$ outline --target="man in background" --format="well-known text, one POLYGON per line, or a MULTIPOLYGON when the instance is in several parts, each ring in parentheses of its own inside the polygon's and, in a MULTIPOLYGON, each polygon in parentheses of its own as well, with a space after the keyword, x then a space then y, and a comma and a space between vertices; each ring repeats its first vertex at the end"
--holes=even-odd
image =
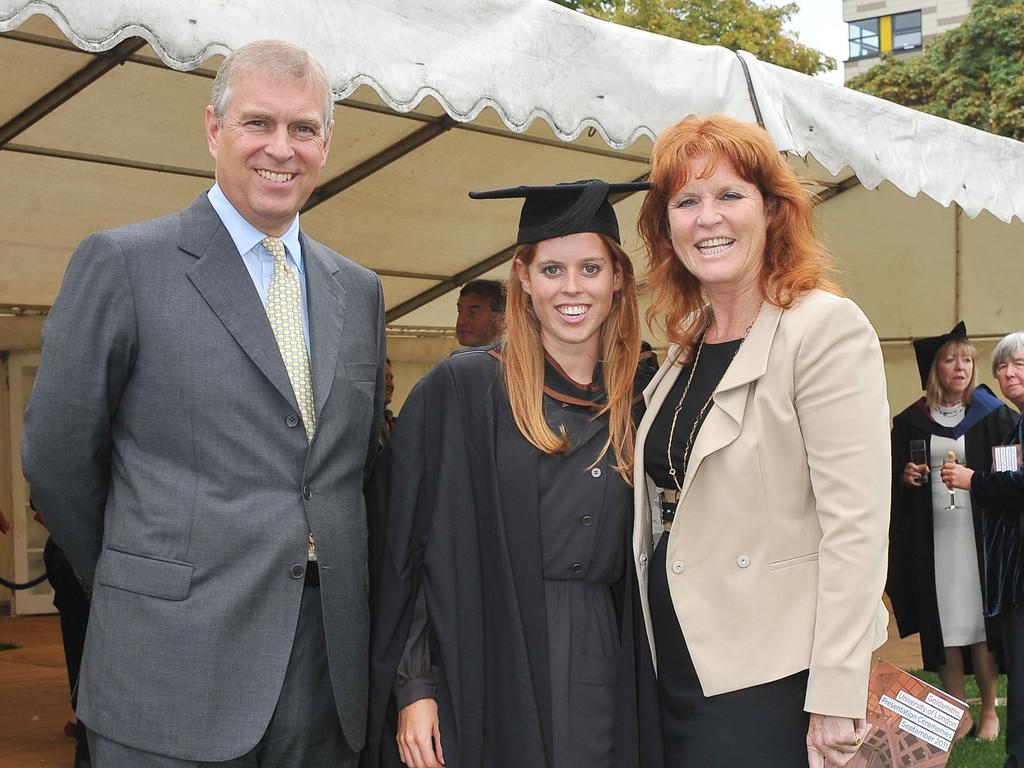
POLYGON ((464 347, 483 346, 491 343, 499 339, 504 329, 505 293, 503 282, 493 280, 475 280, 467 283, 461 288, 457 305, 458 314, 456 328, 456 332, 459 343, 464 347))

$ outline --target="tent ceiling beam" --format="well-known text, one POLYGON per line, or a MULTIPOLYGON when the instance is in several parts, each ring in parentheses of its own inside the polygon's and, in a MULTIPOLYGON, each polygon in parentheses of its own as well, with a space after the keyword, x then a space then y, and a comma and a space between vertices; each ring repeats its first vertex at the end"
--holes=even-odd
MULTIPOLYGON (((478 277, 510 260, 515 252, 516 244, 512 244, 485 259, 474 264, 440 283, 397 305, 386 312, 385 317, 388 324, 398 319, 471 280, 478 277)), ((610 203, 614 204, 636 193, 627 192, 610 195, 608 199, 610 203)), ((647 173, 633 180, 639 182, 647 180, 647 173)))
POLYGON ((389 325, 387 328, 387 336, 389 339, 398 338, 446 338, 455 339, 456 335, 453 327, 417 326, 389 325))
MULTIPOLYGON (((516 250, 516 244, 514 243, 495 254, 477 262, 449 278, 443 278, 441 283, 426 290, 407 300, 393 306, 384 313, 384 317, 388 323, 393 323, 397 319, 411 312, 474 279, 511 259, 516 250)), ((617 195, 609 195, 607 201, 613 205, 637 193, 621 193, 617 195)), ((647 173, 637 177, 632 181, 647 181, 647 173)))
POLYGON ((386 269, 373 269, 377 274, 384 277, 405 278, 412 279, 438 281, 445 281, 450 279, 449 275, 444 275, 403 271, 386 269))
POLYGON ((819 205, 838 196, 851 189, 861 186, 860 182, 856 175, 851 176, 837 183, 830 183, 814 182, 817 184, 823 184, 826 188, 817 195, 817 204, 819 205))
POLYGON ((142 38, 130 38, 123 41, 109 51, 94 56, 93 60, 52 89, 0 127, 0 149, 6 144, 115 67, 123 63, 131 55, 147 44, 142 38))
POLYGON ((449 117, 444 116, 431 123, 423 126, 364 161, 324 183, 315 189, 301 211, 306 212, 321 204, 429 142, 451 129, 456 122, 449 117))
POLYGON ((87 153, 67 151, 52 148, 12 143, 5 146, 1 150, 11 152, 91 163, 109 166, 198 178, 215 179, 212 171, 154 163, 87 153))
POLYGON ((483 260, 476 263, 436 285, 422 292, 386 311, 385 318, 389 324, 469 281, 510 260, 514 254, 516 245, 507 247, 483 260))

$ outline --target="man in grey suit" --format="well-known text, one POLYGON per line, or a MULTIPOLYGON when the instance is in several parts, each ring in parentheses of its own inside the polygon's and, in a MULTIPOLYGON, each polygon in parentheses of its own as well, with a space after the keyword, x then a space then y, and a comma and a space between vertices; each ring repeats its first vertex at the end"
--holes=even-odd
POLYGON ((305 51, 284 42, 261 41, 236 50, 220 68, 204 123, 218 183, 185 210, 151 221, 91 235, 76 250, 44 330, 42 359, 25 425, 22 460, 35 504, 93 599, 78 700, 97 768, 207 766, 354 766, 363 743, 368 669, 367 525, 362 483, 376 449, 382 405, 384 345, 383 300, 377 276, 309 238, 299 228, 298 212, 315 186, 333 134, 332 100, 324 71, 305 51))

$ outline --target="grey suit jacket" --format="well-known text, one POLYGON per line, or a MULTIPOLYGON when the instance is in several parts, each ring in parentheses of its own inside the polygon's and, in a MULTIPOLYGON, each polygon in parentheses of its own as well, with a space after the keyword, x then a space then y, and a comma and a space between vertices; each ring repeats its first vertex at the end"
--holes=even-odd
POLYGON ((304 236, 312 371, 317 416, 315 438, 308 445, 289 380, 260 299, 229 235, 204 194, 187 209, 169 216, 90 236, 75 251, 43 334, 43 354, 25 424, 21 456, 34 500, 52 535, 94 594, 80 685, 79 715, 91 728, 120 743, 186 760, 228 760, 254 747, 271 719, 288 663, 303 587, 298 565, 306 563, 307 529, 316 534, 328 655, 339 719, 354 750, 363 743, 368 660, 367 525, 362 485, 376 448, 383 383, 384 335, 382 294, 377 276, 304 236))

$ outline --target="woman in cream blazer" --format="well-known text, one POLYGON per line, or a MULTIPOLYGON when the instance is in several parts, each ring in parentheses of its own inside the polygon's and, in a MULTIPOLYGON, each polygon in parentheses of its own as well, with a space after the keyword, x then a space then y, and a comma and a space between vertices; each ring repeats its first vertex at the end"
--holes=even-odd
POLYGON ((866 690, 872 651, 886 639, 887 615, 880 601, 885 578, 890 476, 887 399, 880 347, 871 325, 853 302, 839 296, 823 276, 828 257, 812 236, 812 203, 763 130, 723 117, 687 118, 664 132, 652 152, 652 189, 641 211, 640 230, 650 251, 651 283, 656 286, 652 314, 663 314, 672 345, 663 366, 644 393, 647 409, 636 436, 634 551, 647 631, 658 671, 667 764, 712 766, 841 766, 851 759, 865 733, 866 690), (657 548, 652 547, 652 506, 663 509, 666 533, 657 548))

